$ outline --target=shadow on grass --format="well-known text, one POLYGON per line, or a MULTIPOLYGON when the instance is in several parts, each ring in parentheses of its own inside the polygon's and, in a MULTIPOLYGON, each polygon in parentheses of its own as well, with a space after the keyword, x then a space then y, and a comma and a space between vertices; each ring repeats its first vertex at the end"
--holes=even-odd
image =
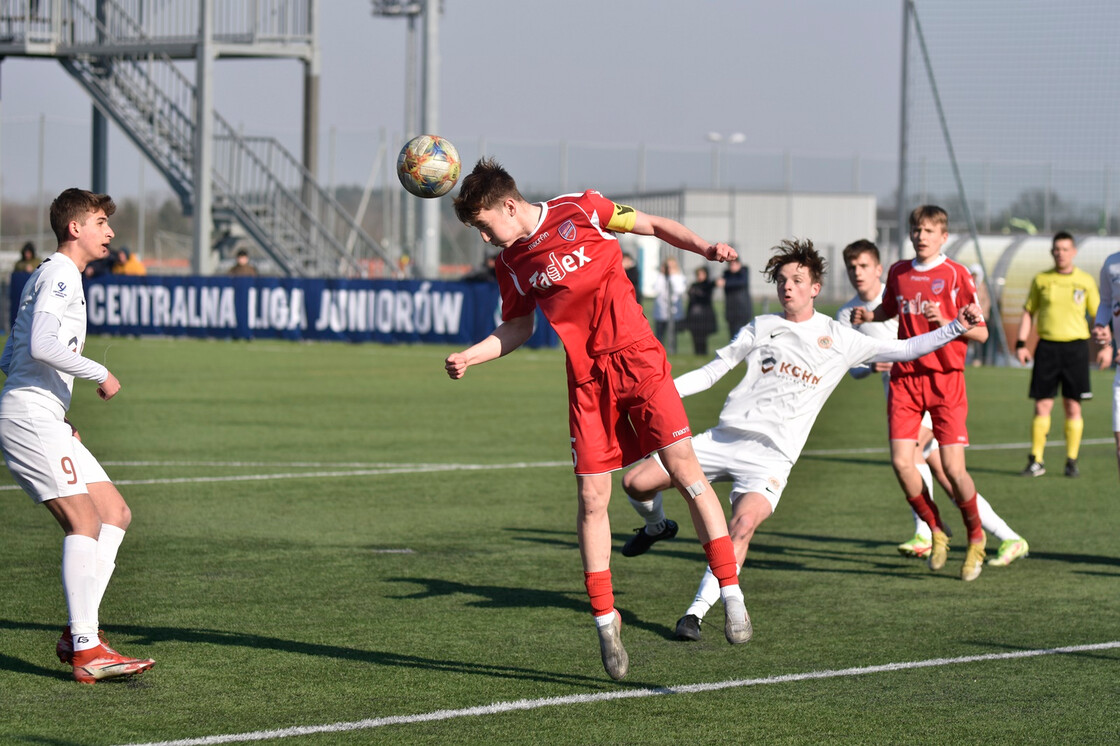
MULTIPOLYGON (((410 594, 392 597, 397 599, 418 600, 459 594, 480 597, 477 601, 466 604, 477 608, 493 609, 550 608, 576 612, 582 615, 589 614, 589 606, 586 596, 577 592, 571 593, 530 588, 462 583, 441 578, 394 577, 385 581, 421 585, 422 589, 410 594)), ((668 639, 675 639, 674 628, 646 621, 624 608, 618 608, 625 625, 644 630, 668 639)), ((624 607, 625 594, 617 593, 616 598, 616 607, 624 607)))
MULTIPOLYGON (((598 688, 613 684, 607 678, 593 677, 527 668, 423 657, 387 651, 372 651, 212 629, 189 629, 132 625, 115 625, 110 629, 113 635, 135 637, 126 644, 148 645, 170 641, 197 644, 206 644, 275 651, 383 666, 407 667, 452 673, 472 674, 489 677, 598 688)), ((69 679, 70 671, 44 668, 17 658, 0 655, 0 669, 22 674, 69 679)), ((0 630, 42 631, 57 634, 58 625, 0 619, 0 630)), ((626 682, 626 686, 647 687, 648 683, 626 682)), ((594 646, 593 636, 588 642, 594 646)))
MULTIPOLYGON (((833 463, 872 465, 886 468, 889 476, 891 464, 888 451, 885 447, 883 458, 822 454, 802 454, 798 461, 813 461, 833 463)), ((969 473, 1000 475, 1019 475, 1020 469, 1010 470, 1003 468, 984 466, 981 457, 973 456, 967 466, 969 473)))
MULTIPOLYGON (((857 539, 844 537, 774 532, 758 530, 751 544, 746 563, 746 571, 777 570, 830 573, 874 574, 897 575, 900 567, 904 568, 914 562, 898 555, 895 542, 857 539), (859 564, 864 567, 815 566, 817 560, 822 562, 859 564), (792 540, 785 543, 764 543, 758 537, 771 537, 792 540)), ((666 558, 677 559, 698 563, 698 573, 702 571, 706 558, 701 545, 694 539, 681 538, 657 543, 648 554, 666 558)), ((518 540, 568 548, 576 548, 573 531, 512 528, 506 530, 523 534, 518 540)), ((616 544, 612 550, 612 567, 625 569, 630 563, 641 563, 641 557, 625 558, 621 556, 621 546, 631 535, 615 533, 611 535, 616 544)))

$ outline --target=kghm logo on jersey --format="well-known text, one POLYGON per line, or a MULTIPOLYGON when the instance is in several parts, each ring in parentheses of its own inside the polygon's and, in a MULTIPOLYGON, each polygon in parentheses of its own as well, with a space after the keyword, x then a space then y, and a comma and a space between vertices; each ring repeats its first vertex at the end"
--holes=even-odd
POLYGON ((762 373, 765 374, 773 370, 777 362, 776 358, 772 356, 768 356, 762 359, 760 368, 762 373))
POLYGON ((818 385, 822 378, 811 371, 798 365, 783 362, 779 366, 778 371, 780 375, 787 376, 813 386, 818 385))
POLYGON ((559 226, 558 233, 562 238, 568 241, 573 241, 576 237, 577 230, 572 220, 567 220, 559 226))
POLYGON ((577 271, 592 260, 585 255, 586 247, 581 247, 571 253, 563 255, 558 258, 555 252, 549 253, 550 262, 542 272, 534 272, 529 279, 529 285, 538 290, 546 290, 564 279, 567 274, 577 271))

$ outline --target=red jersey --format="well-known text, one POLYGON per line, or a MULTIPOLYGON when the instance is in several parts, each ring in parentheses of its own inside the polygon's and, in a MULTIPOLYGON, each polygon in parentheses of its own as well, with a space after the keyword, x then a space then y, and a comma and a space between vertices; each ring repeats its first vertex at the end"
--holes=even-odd
MULTIPOLYGON (((888 318, 898 317, 898 339, 905 339, 929 332, 932 328, 923 314, 923 309, 931 302, 940 302, 940 315, 947 320, 955 319, 961 308, 976 301, 976 289, 970 272, 962 265, 941 255, 926 266, 914 260, 903 260, 892 265, 889 271, 882 305, 888 318)), ((891 376, 963 370, 967 349, 967 341, 958 337, 940 349, 912 361, 894 363, 891 376)))
POLYGON ((577 385, 592 379, 592 357, 621 349, 653 334, 623 267, 620 245, 608 229, 613 216, 632 210, 614 203, 595 191, 590 190, 580 195, 564 195, 543 203, 540 221, 530 236, 515 243, 501 252, 497 258, 497 275, 502 298, 502 319, 506 321, 526 315, 539 307, 562 341, 568 357, 569 374, 577 385))

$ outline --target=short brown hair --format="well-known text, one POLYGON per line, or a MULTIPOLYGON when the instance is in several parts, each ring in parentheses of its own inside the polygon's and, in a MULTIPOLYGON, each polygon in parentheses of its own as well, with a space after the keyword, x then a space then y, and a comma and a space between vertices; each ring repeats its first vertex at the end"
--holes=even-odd
POLYGON ((809 271, 813 283, 821 283, 826 270, 826 262, 817 251, 809 239, 802 240, 784 240, 778 245, 773 248, 774 254, 769 260, 763 272, 770 283, 778 283, 780 269, 786 264, 793 263, 803 266, 809 271))
POLYGON ((471 173, 464 178, 458 195, 453 201, 456 217, 464 224, 471 225, 481 211, 498 205, 504 200, 511 197, 519 201, 524 201, 512 176, 493 158, 482 158, 476 164, 471 173))
POLYGON ((1073 245, 1076 250, 1077 246, 1073 235, 1067 231, 1063 230, 1056 233, 1053 237, 1052 242, 1052 246, 1056 245, 1058 241, 1065 240, 1069 240, 1073 245))
POLYGON ((52 203, 50 209, 50 220, 52 229, 60 245, 69 238, 69 225, 71 221, 80 220, 87 215, 103 210, 106 216, 111 216, 115 211, 116 207, 114 201, 106 194, 99 194, 76 188, 69 188, 59 194, 52 203))
POLYGON ((871 254, 874 260, 877 264, 881 264, 880 254, 876 244, 866 239, 860 239, 851 243, 845 247, 842 253, 843 262, 847 265, 864 253, 871 254))
POLYGON ((935 205, 921 205, 912 211, 909 218, 909 225, 911 229, 920 225, 922 221, 929 221, 947 231, 948 229, 948 213, 942 208, 935 205))

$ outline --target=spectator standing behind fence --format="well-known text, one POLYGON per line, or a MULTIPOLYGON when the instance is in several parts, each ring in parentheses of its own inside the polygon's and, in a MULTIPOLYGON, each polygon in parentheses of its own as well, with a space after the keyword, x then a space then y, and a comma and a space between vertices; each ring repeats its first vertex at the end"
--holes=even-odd
POLYGON ((246 249, 239 249, 236 253, 235 262, 228 271, 228 276, 241 277, 254 277, 258 275, 258 271, 251 262, 249 254, 246 249))
POLYGON ((1084 427, 1080 400, 1091 398, 1088 342, 1090 335, 1088 319, 1096 316, 1100 300, 1098 288, 1091 275, 1074 266, 1077 248, 1072 235, 1063 231, 1054 235, 1051 250, 1055 268, 1038 273, 1032 281, 1017 333, 1016 356, 1024 366, 1033 358, 1028 342, 1033 328, 1040 338, 1034 351, 1029 396, 1035 401, 1031 432, 1031 449, 1023 476, 1037 477, 1045 474, 1044 451, 1051 424, 1051 413, 1060 383, 1065 413, 1066 462, 1064 474, 1068 477, 1080 476, 1077 461, 1084 427))
POLYGON ((708 337, 717 330, 717 322, 712 301, 716 282, 710 279, 708 271, 705 267, 700 267, 695 270, 695 279, 688 289, 688 305, 686 319, 686 323, 693 340, 694 354, 699 355, 708 355, 708 337))
POLYGON ((17 260, 13 268, 13 272, 32 272, 39 266, 39 261, 35 253, 35 245, 31 242, 26 242, 21 249, 20 259, 17 260))
POLYGON ((635 295, 636 300, 641 301, 640 284, 641 271, 634 258, 629 252, 623 252, 623 256, 622 263, 627 277, 634 287, 635 295))
POLYGON ((117 274, 135 276, 143 276, 147 274, 146 268, 142 261, 137 257, 128 248, 121 248, 116 255, 116 262, 113 266, 112 270, 113 274, 117 274))
MULTIPOLYGON (((976 302, 981 308, 985 318, 989 318, 991 311, 991 298, 985 280, 984 268, 977 262, 968 267, 976 289, 976 302)), ((975 367, 983 365, 986 351, 991 343, 990 339, 984 342, 969 340, 967 355, 970 365, 975 367)))
POLYGON ((676 334, 684 318, 683 311, 683 298, 686 292, 686 280, 676 259, 670 257, 662 263, 661 270, 653 281, 654 305, 653 309, 655 336, 669 352, 675 352, 675 344, 676 334), (669 329, 671 321, 674 326, 671 335, 669 329))
POLYGON ((725 296, 725 314, 730 334, 733 338, 740 328, 750 322, 753 318, 753 307, 750 293, 749 274, 749 268, 737 260, 733 260, 728 265, 717 285, 723 288, 725 296))

